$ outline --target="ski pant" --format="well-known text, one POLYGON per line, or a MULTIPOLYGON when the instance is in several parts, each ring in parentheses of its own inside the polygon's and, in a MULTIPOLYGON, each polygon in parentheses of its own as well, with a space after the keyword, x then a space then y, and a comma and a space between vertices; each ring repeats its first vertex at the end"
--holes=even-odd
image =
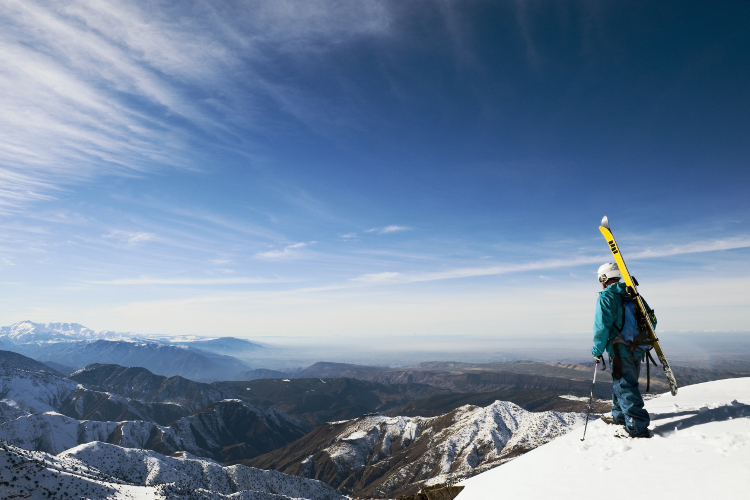
POLYGON ((634 436, 644 436, 648 434, 647 428, 650 423, 650 416, 644 408, 644 403, 638 387, 641 358, 634 356, 621 356, 622 368, 622 378, 613 380, 613 395, 612 416, 620 423, 624 425, 629 433, 634 436))

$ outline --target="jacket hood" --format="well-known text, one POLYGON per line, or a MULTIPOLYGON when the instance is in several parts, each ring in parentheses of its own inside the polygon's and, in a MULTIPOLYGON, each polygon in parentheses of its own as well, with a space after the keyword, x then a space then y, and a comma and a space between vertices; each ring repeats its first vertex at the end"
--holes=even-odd
POLYGON ((627 291, 627 286, 624 282, 620 281, 607 287, 606 289, 602 290, 602 292, 606 292, 613 293, 623 296, 627 297, 629 295, 627 291))

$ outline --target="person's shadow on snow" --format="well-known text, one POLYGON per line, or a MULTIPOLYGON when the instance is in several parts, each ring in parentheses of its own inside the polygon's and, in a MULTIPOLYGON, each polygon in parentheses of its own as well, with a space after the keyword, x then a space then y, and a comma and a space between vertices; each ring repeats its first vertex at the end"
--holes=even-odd
POLYGON ((712 422, 724 421, 737 418, 746 418, 750 417, 750 405, 740 403, 735 400, 728 405, 721 406, 716 408, 709 408, 705 406, 697 410, 679 411, 655 415, 651 417, 652 422, 665 419, 669 419, 691 415, 685 418, 655 426, 653 429, 654 434, 662 435, 666 435, 676 431, 686 429, 696 425, 712 422))

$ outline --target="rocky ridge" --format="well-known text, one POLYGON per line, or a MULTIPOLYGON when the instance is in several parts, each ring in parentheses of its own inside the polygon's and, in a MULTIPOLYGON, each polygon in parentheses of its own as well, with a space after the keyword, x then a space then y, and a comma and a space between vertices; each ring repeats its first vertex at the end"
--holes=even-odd
POLYGON ((416 493, 422 486, 452 481, 477 474, 501 464, 568 432, 582 423, 583 415, 575 413, 549 412, 531 413, 512 403, 498 401, 486 407, 465 406, 445 415, 431 418, 372 415, 349 421, 326 424, 299 440, 271 453, 243 462, 249 465, 321 480, 342 490, 360 495, 385 496, 391 497, 416 493))

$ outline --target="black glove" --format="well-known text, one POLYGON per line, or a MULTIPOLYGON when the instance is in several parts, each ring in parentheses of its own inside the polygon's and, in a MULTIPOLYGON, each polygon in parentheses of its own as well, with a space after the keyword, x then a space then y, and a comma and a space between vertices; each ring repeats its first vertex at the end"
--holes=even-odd
POLYGON ((594 360, 595 359, 597 364, 600 363, 602 364, 602 371, 606 370, 606 364, 603 357, 603 353, 602 355, 596 356, 594 356, 594 360))

